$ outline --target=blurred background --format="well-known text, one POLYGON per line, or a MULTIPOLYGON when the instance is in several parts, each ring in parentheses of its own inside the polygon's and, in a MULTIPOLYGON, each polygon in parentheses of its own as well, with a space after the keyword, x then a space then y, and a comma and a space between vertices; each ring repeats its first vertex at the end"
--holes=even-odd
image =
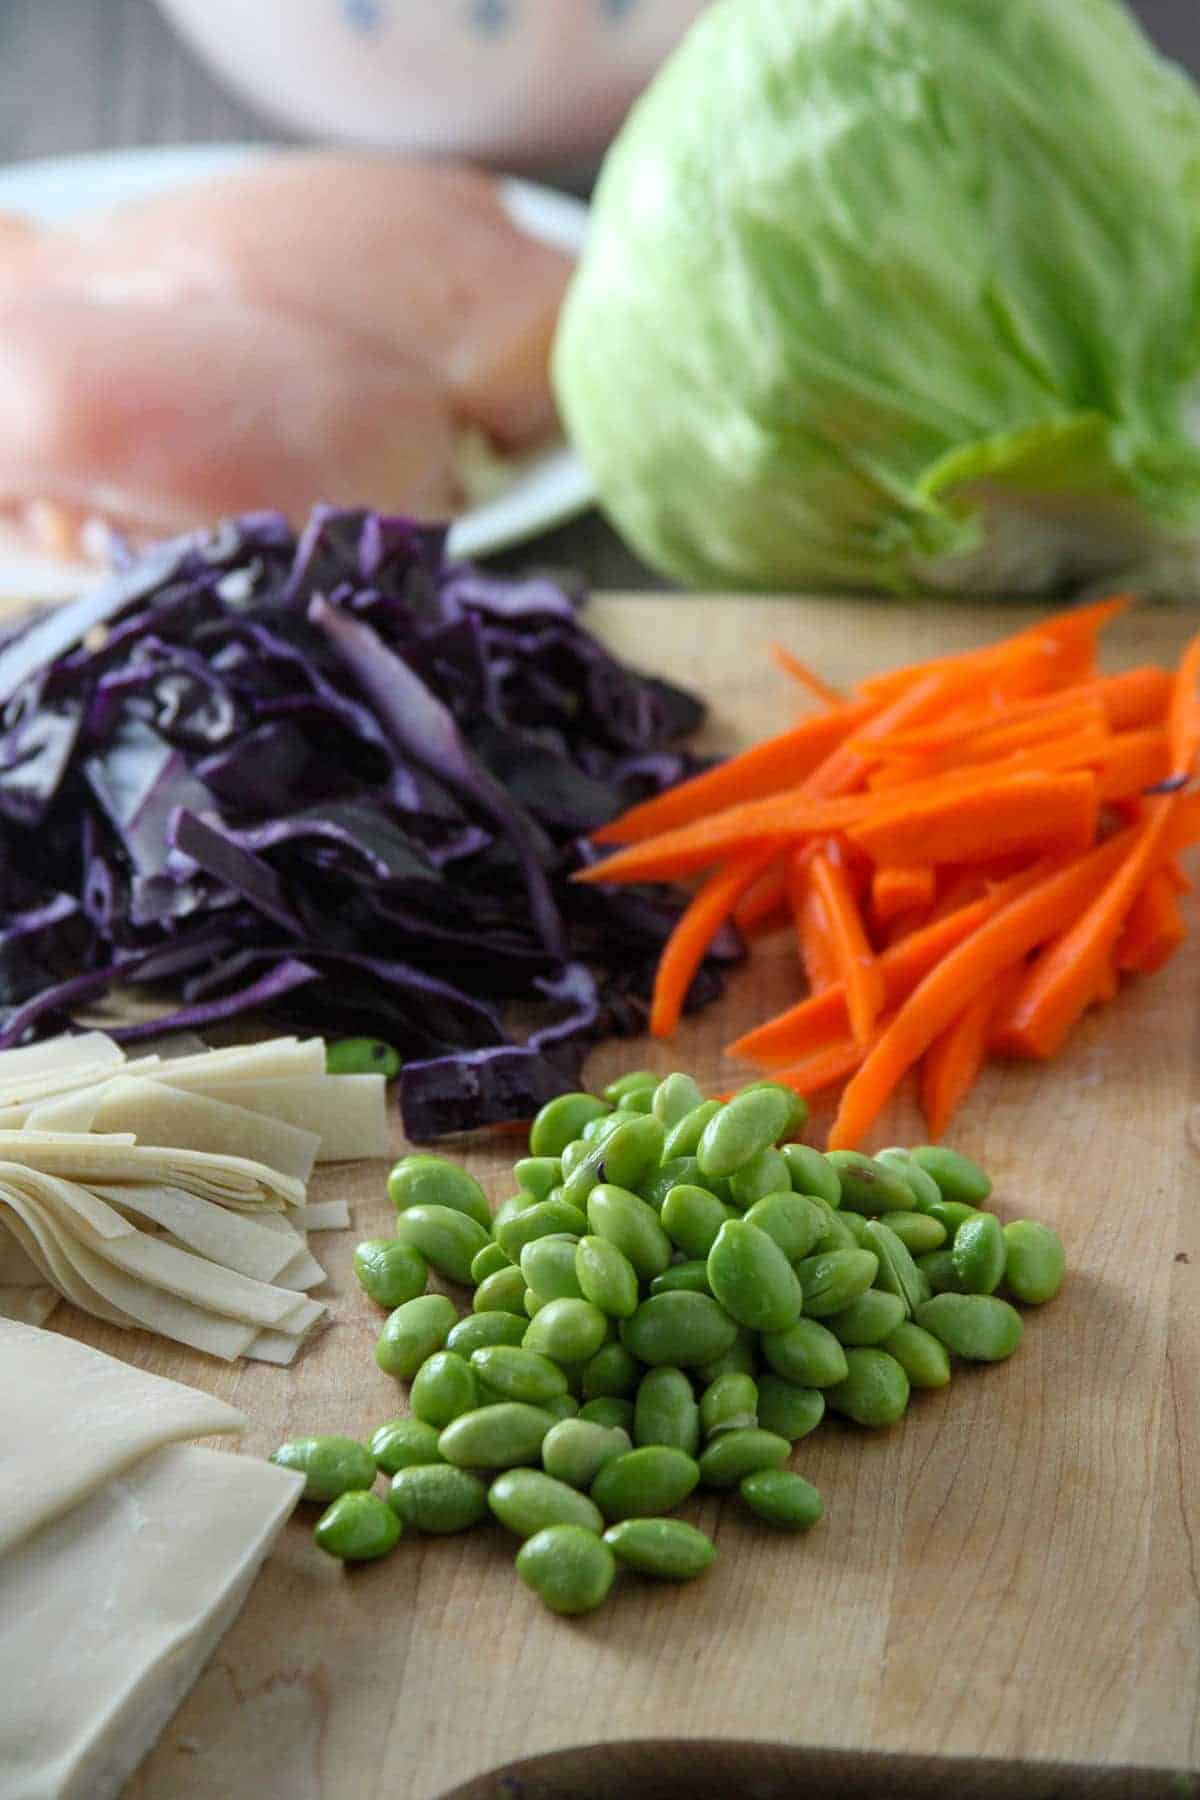
MULTIPOLYGON (((587 196, 602 151, 632 96, 705 0, 232 0, 39 0, 33 5, 0 0, 0 164, 133 146, 318 139, 338 131, 370 143, 389 135, 400 61, 416 95, 458 77, 457 118, 444 147, 532 175, 540 181, 587 196), (482 55, 476 70, 515 56, 527 86, 508 116, 480 117, 478 74, 466 78, 435 45, 420 68, 409 62, 401 34, 407 4, 461 33, 465 21, 482 55), (587 103, 579 104, 578 85, 556 80, 564 62, 581 73, 587 103)), ((594 510, 558 530, 491 560, 497 568, 572 569, 592 586, 660 589, 670 584, 638 559, 594 510)), ((1195 0, 1130 0, 1158 46, 1200 76, 1200 7, 1195 0)), ((430 122, 408 118, 398 133, 401 148, 427 148, 430 122)), ((429 117, 446 117, 444 94, 429 117)))

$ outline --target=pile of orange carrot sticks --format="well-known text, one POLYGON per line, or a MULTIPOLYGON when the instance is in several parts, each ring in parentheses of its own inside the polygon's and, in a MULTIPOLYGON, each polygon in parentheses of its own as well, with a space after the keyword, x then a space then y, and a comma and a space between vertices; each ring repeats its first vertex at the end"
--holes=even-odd
POLYGON ((1175 670, 1147 665, 1114 675, 1096 674, 1096 643, 1102 627, 1130 603, 1120 597, 1058 614, 988 647, 874 675, 845 698, 783 649, 775 658, 819 700, 822 711, 631 811, 595 833, 597 843, 619 847, 576 879, 602 883, 643 883, 704 875, 658 963, 651 1016, 655 1036, 673 1032, 702 957, 729 918, 747 932, 790 918, 808 991, 798 1003, 739 1038, 727 1050, 809 1097, 844 1083, 829 1147, 859 1146, 908 1070, 919 1067, 921 1099, 931 1137, 939 1137, 990 1055, 1052 1058, 1086 1009, 1115 995, 1121 976, 1160 969, 1184 938, 1178 854, 1200 837, 1200 794, 1191 787, 1200 748, 1200 634, 1189 644, 1175 670))

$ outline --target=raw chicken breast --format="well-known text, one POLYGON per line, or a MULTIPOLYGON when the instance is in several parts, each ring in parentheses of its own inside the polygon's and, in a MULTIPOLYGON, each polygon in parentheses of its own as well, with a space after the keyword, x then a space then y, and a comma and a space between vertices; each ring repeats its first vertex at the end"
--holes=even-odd
POLYGON ((139 535, 188 528, 244 508, 277 507, 299 521, 319 499, 443 516, 462 504, 455 449, 464 428, 480 430, 503 451, 529 447, 554 430, 548 354, 570 260, 522 233, 510 220, 494 180, 466 168, 338 153, 290 153, 256 160, 244 171, 51 231, 0 215, 0 505, 55 527, 98 515, 139 535))
POLYGON ((571 264, 566 256, 519 231, 509 216, 495 179, 461 165, 408 162, 364 155, 316 152, 266 157, 240 172, 109 213, 6 249, 0 236, 0 265, 15 284, 59 288, 115 303, 129 299, 173 303, 196 297, 242 302, 345 331, 382 351, 420 363, 448 387, 458 414, 507 448, 527 446, 547 436, 555 423, 547 369, 552 335, 571 264))
POLYGON ((36 508, 39 521, 62 519, 45 501, 74 519, 97 515, 139 536, 172 533, 245 509, 278 508, 299 521, 318 499, 385 509, 402 506, 424 517, 445 516, 457 503, 454 463, 455 426, 444 394, 424 370, 378 355, 315 324, 203 299, 174 308, 133 301, 114 306, 64 293, 0 303, 0 506, 36 508))

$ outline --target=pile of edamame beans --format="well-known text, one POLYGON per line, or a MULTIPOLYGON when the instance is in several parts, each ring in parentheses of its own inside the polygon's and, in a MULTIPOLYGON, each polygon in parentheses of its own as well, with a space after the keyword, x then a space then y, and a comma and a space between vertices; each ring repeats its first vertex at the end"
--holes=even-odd
POLYGON ((619 1565, 675 1582, 701 1575, 716 1554, 709 1537, 671 1514, 698 1487, 736 1491, 753 1514, 780 1530, 805 1531, 822 1516, 820 1494, 787 1464, 794 1448, 830 1411, 866 1427, 889 1427, 905 1414, 912 1390, 947 1385, 954 1358, 991 1363, 1012 1355, 1024 1330, 1014 1302, 1039 1305, 1059 1292, 1066 1260, 1057 1234, 1031 1219, 1002 1223, 985 1205, 992 1183, 974 1163, 942 1146, 822 1154, 795 1140, 807 1116, 803 1100, 769 1080, 746 1087, 724 1103, 706 1098, 688 1074, 636 1071, 612 1083, 601 1096, 569 1092, 546 1104, 532 1125, 529 1155, 514 1165, 516 1191, 492 1214, 485 1193, 467 1172, 437 1155, 407 1155, 390 1172, 397 1235, 359 1244, 354 1267, 365 1293, 389 1311, 374 1352, 380 1369, 410 1385, 410 1415, 381 1424, 367 1444, 330 1436, 286 1443, 272 1459, 306 1473, 305 1499, 329 1503, 313 1534, 323 1550, 351 1562, 391 1552, 406 1527, 434 1535, 465 1530, 491 1513, 521 1541, 516 1572, 557 1613, 585 1613, 604 1601, 619 1565), (426 1292, 429 1270, 475 1292, 466 1316, 444 1292, 426 1292), (371 1490, 380 1472, 391 1479, 386 1498, 371 1490))

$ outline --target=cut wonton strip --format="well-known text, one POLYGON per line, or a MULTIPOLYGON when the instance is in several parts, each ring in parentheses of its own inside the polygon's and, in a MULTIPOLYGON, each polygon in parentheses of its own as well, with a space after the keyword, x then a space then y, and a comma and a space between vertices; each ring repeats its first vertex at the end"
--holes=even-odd
MULTIPOLYGON (((149 1374, 58 1334, 0 1321, 0 1395, 7 1441, 20 1452, 0 1458, 0 1558, 28 1536, 61 1516, 100 1486, 165 1444, 218 1433, 241 1433, 246 1423, 243 1413, 210 1394, 149 1374)), ((9 1616, 0 1605, 0 1623, 9 1616)))
POLYGON ((164 1082, 121 1077, 110 1083, 103 1092, 87 1128, 99 1133, 133 1132, 140 1145, 186 1149, 253 1160, 303 1184, 310 1178, 322 1140, 313 1132, 200 1092, 178 1089, 164 1082))
POLYGON ((351 1221, 349 1206, 345 1201, 333 1200, 311 1203, 299 1209, 298 1221, 307 1232, 319 1232, 349 1228, 351 1221))
POLYGON ((306 1198, 303 1184, 261 1163, 242 1158, 180 1148, 135 1144, 132 1135, 62 1134, 0 1131, 0 1160, 18 1163, 89 1185, 92 1181, 108 1185, 128 1179, 178 1187, 222 1204, 243 1208, 301 1206, 306 1198))
POLYGON ((119 1065, 125 1061, 123 1049, 102 1031, 90 1031, 60 1036, 0 1052, 0 1086, 43 1071, 60 1071, 84 1066, 119 1065))
POLYGON ((27 1541, 21 1554, 0 1562, 0 1797, 53 1796, 58 1800, 113 1800, 161 1732, 238 1612, 279 1529, 292 1511, 304 1482, 298 1474, 261 1462, 200 1448, 160 1448, 27 1541))
POLYGON ((60 1295, 53 1287, 42 1285, 9 1285, 0 1283, 0 1318, 32 1326, 43 1326, 52 1315, 60 1300, 60 1295))
MULTIPOLYGON (((381 1074, 369 1073, 343 1076, 316 1075, 296 1079, 246 1078, 235 1082, 220 1074, 190 1083, 197 1092, 311 1130, 321 1138, 317 1161, 326 1162, 389 1156, 390 1148, 386 1107, 386 1082, 381 1074)), ((168 1064, 154 1078, 174 1086, 176 1077, 168 1064)))
POLYGON ((292 1079, 321 1074, 325 1071, 325 1045, 321 1038, 301 1040, 291 1037, 283 1037, 256 1044, 209 1050, 197 1055, 170 1059, 170 1078, 173 1085, 191 1085, 191 1076, 196 1075, 202 1083, 210 1079, 233 1081, 254 1077, 292 1079))
POLYGON ((125 1216, 149 1221, 190 1250, 254 1279, 273 1283, 295 1258, 293 1246, 273 1232, 265 1230, 260 1219, 233 1211, 175 1188, 129 1183, 119 1186, 93 1185, 91 1191, 125 1216))

